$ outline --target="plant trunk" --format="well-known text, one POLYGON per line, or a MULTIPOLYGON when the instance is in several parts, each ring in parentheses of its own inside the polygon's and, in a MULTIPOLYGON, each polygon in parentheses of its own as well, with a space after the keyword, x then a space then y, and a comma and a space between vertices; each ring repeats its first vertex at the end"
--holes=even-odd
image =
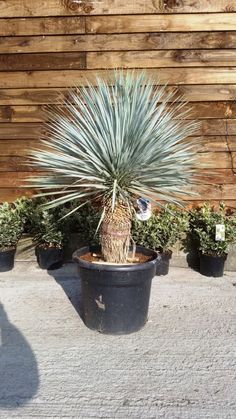
POLYGON ((112 263, 123 263, 127 262, 127 259, 129 250, 131 233, 131 224, 130 213, 127 207, 118 204, 112 212, 111 206, 107 208, 102 224, 101 229, 101 241, 102 253, 105 261, 112 263))

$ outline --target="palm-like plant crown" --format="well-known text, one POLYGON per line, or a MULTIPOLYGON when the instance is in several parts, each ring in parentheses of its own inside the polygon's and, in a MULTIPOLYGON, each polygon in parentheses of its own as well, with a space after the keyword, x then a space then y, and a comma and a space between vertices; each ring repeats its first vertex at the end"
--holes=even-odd
POLYGON ((90 85, 71 91, 64 103, 49 110, 47 139, 42 140, 48 149, 33 151, 32 164, 51 172, 48 176, 37 176, 30 181, 46 195, 48 190, 54 190, 53 194, 58 194, 51 205, 61 204, 76 199, 84 200, 99 199, 103 202, 111 201, 113 209, 118 201, 130 207, 135 196, 142 196, 156 201, 161 200, 175 201, 184 194, 189 193, 186 188, 193 177, 195 170, 195 154, 192 141, 182 141, 194 133, 198 126, 196 122, 186 119, 188 112, 182 101, 174 101, 173 93, 166 93, 165 87, 153 88, 154 82, 144 74, 126 73, 116 70, 113 82, 97 79, 97 87, 90 85), (174 106, 169 106, 170 101, 174 102, 174 106))

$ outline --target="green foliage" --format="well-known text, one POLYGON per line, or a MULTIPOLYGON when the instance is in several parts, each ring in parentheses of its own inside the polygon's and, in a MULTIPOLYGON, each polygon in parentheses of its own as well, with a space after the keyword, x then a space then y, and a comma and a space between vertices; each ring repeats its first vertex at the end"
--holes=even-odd
POLYGON ((199 250, 202 254, 217 256, 223 256, 229 253, 229 245, 234 242, 236 242, 236 218, 226 211, 224 203, 221 203, 218 210, 214 209, 215 208, 208 203, 206 203, 201 207, 197 208, 190 211, 190 232, 192 239, 197 246, 199 250), (216 227, 217 224, 225 224, 225 241, 215 241, 216 227))
POLYGON ((150 219, 146 221, 140 221, 136 219, 133 221, 132 230, 132 236, 135 242, 145 247, 149 248, 163 252, 168 251, 178 240, 182 238, 183 234, 187 231, 188 227, 188 215, 187 211, 182 211, 175 206, 169 204, 165 206, 162 210, 152 215, 150 219))
POLYGON ((0 250, 5 250, 12 247, 15 247, 22 233, 23 227, 23 223, 19 213, 15 205, 5 202, 0 205, 0 250))
POLYGON ((31 199, 24 196, 19 198, 15 201, 15 207, 23 223, 24 232, 29 234, 30 230, 30 220, 35 207, 37 202, 39 204, 38 200, 35 202, 31 199))
POLYGON ((38 245, 44 247, 56 247, 61 248, 63 245, 63 234, 58 227, 58 225, 54 218, 54 215, 48 210, 42 210, 41 208, 34 212, 31 221, 32 221, 31 228, 31 232, 34 242, 38 245))
POLYGON ((195 144, 192 136, 198 128, 199 124, 191 119, 183 101, 175 101, 174 93, 167 93, 164 86, 154 87, 154 81, 142 73, 116 71, 112 80, 97 79, 97 87, 90 85, 70 91, 65 102, 48 110, 47 132, 43 143, 47 146, 47 150, 32 150, 32 165, 52 173, 47 176, 37 176, 31 180, 31 185, 42 190, 43 194, 50 194, 52 189, 59 195, 47 207, 51 207, 75 200, 94 200, 101 203, 112 202, 112 209, 118 203, 132 208, 136 196, 142 196, 154 200, 164 200, 175 202, 185 194, 192 194, 188 189, 190 182, 194 183, 196 161, 195 144), (173 101, 173 107, 169 107, 169 101, 173 101))
POLYGON ((56 207, 49 210, 45 210, 44 205, 51 201, 44 198, 31 199, 23 197, 16 201, 16 207, 24 224, 24 230, 33 236, 33 241, 41 245, 48 246, 55 246, 59 247, 69 239, 72 233, 78 233, 80 237, 81 243, 93 245, 94 244, 99 244, 99 236, 96 231, 99 221, 101 215, 100 211, 89 203, 81 206, 79 210, 73 211, 81 204, 77 201, 73 202, 60 207, 56 207), (66 217, 67 214, 72 212, 71 217, 66 217))
POLYGON ((47 210, 42 206, 48 201, 45 199, 28 199, 24 197, 17 201, 17 208, 24 222, 27 227, 27 231, 32 235, 32 239, 35 244, 40 246, 47 247, 55 247, 62 248, 64 240, 64 236, 62 230, 62 224, 60 221, 60 214, 57 208, 51 210, 47 210))
POLYGON ((101 211, 93 206, 89 203, 87 203, 71 214, 68 218, 67 214, 74 210, 80 205, 79 202, 75 201, 62 207, 60 213, 61 217, 65 217, 62 221, 62 228, 64 233, 67 238, 73 233, 77 233, 80 237, 80 241, 86 245, 98 245, 100 240, 98 232, 96 231, 98 226, 101 215, 101 211))

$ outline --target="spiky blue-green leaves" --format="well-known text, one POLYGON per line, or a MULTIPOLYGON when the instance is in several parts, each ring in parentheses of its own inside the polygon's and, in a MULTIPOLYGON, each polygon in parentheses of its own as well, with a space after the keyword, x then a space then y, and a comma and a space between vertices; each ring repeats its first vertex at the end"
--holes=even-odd
POLYGON ((84 201, 96 199, 105 202, 110 199, 113 209, 118 201, 131 207, 135 196, 142 196, 157 201, 176 201, 185 194, 189 193, 188 188, 194 177, 196 162, 196 156, 191 138, 198 128, 198 124, 190 119, 184 102, 174 100, 173 94, 167 93, 164 86, 154 88, 154 82, 143 73, 116 71, 110 80, 97 79, 97 87, 90 85, 70 91, 63 104, 53 107, 48 111, 47 136, 43 141, 46 150, 32 152, 32 164, 50 173, 46 176, 37 176, 31 180, 31 185, 42 190, 44 194, 53 190, 58 196, 51 205, 61 204, 76 199, 84 201), (170 108, 169 103, 175 101, 170 108))

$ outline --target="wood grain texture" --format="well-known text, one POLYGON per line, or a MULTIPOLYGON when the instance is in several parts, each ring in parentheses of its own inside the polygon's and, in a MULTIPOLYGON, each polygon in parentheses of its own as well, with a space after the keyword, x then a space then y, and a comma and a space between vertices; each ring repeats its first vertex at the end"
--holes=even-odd
POLYGON ((199 185, 193 189, 191 190, 195 190, 198 194, 199 195, 195 197, 191 197, 192 202, 193 201, 204 200, 222 200, 220 201, 229 200, 234 200, 236 195, 236 182, 235 184, 217 185, 219 184, 213 185, 199 185))
POLYGON ((190 103, 186 106, 186 110, 188 108, 192 108, 191 116, 191 120, 192 118, 201 119, 222 119, 226 118, 233 119, 236 117, 236 102, 219 101, 217 102, 194 102, 190 103))
POLYGON ((18 123, 13 124, 9 123, 2 123, 4 124, 0 124, 0 139, 30 139, 39 138, 42 131, 42 126, 41 124, 33 123, 24 124, 18 123))
POLYGON ((17 54, 0 54, 0 71, 23 71, 42 70, 75 69, 85 69, 86 58, 85 53, 80 52, 74 53, 69 52, 67 53, 51 53, 17 54))
POLYGON ((202 135, 219 135, 223 136, 230 135, 235 135, 236 133, 236 120, 234 119, 219 119, 221 120, 216 119, 212 119, 210 120, 200 120, 201 122, 201 126, 199 130, 199 134, 202 135))
POLYGON ((209 170, 216 169, 236 169, 235 163, 236 163, 235 159, 234 158, 235 153, 223 152, 214 152, 210 151, 212 152, 207 152, 199 153, 199 165, 201 165, 201 170, 205 169, 211 171, 209 170))
POLYGON ((138 68, 175 67, 223 67, 236 66, 236 50, 224 50, 218 49, 216 50, 174 50, 168 51, 164 50, 158 51, 144 51, 112 52, 87 52, 87 69, 100 69, 124 67, 127 68, 138 68))
POLYGON ((6 106, 0 106, 0 123, 5 122, 13 122, 11 123, 18 122, 42 122, 44 119, 44 112, 43 110, 44 106, 12 106, 8 105, 6 106))
MULTIPOLYGON (((86 85, 88 81, 96 85, 96 77, 99 76, 107 79, 109 75, 108 70, 51 70, 53 71, 4 72, 0 72, 0 85, 3 89, 22 88, 40 88, 44 87, 63 88, 75 85, 86 85)), ((167 82, 170 84, 178 84, 182 85, 191 84, 236 84, 236 67, 220 67, 216 68, 175 68, 174 72, 171 68, 147 69, 146 74, 153 77, 154 83, 166 84, 167 82)))
POLYGON ((17 36, 40 35, 51 35, 78 34, 85 33, 85 29, 88 34, 132 33, 159 32, 188 32, 195 31, 199 32, 208 31, 235 31, 236 12, 228 14, 224 13, 214 14, 215 15, 201 13, 201 14, 150 15, 133 15, 110 16, 73 17, 53 17, 31 18, 21 18, 1 19, 0 32, 0 36, 17 36))
MULTIPOLYGON (((236 150, 236 136, 215 136, 213 135, 209 136, 205 135, 200 138, 198 137, 190 137, 190 141, 193 138, 197 140, 196 143, 196 148, 195 146, 196 151, 205 152, 235 152, 236 150)), ((185 142, 188 143, 189 139, 186 139, 185 142)))
POLYGON ((28 53, 51 52, 71 52, 76 51, 80 52, 95 51, 131 51, 135 50, 139 51, 144 50, 195 49, 226 49, 235 48, 236 44, 236 32, 229 31, 227 32, 216 32, 162 33, 109 34, 99 34, 91 35, 87 34, 79 35, 64 35, 52 36, 54 35, 28 36, 0 37, 0 53, 28 53))
POLYGON ((236 170, 228 169, 216 169, 215 168, 214 173, 209 173, 209 171, 207 170, 203 170, 202 173, 202 177, 201 179, 204 184, 212 184, 225 185, 232 184, 232 185, 236 184, 236 170))
POLYGON ((236 6, 234 1, 220 0, 199 0, 194 2, 191 0, 177 1, 179 0, 166 0, 162 3, 164 3, 164 11, 171 13, 182 13, 189 12, 187 13, 204 12, 231 12, 236 11, 236 6))
MULTIPOLYGON (((45 105, 49 103, 55 103, 61 95, 61 91, 57 88, 41 88, 37 89, 33 88, 18 89, 14 89, 8 88, 10 89, 0 89, 0 105, 34 105, 36 104, 45 105)), ((62 89, 62 90, 65 96, 67 91, 62 89)), ((232 95, 234 91, 233 87, 230 94, 232 95)), ((236 93, 236 84, 235 86, 235 95, 236 93)))
POLYGON ((235 1, 231 0, 226 1, 218 0, 213 1, 205 0, 201 0, 194 2, 191 0, 180 1, 174 0, 132 0, 128 2, 127 0, 105 0, 101 1, 85 0, 80 1, 72 0, 43 0, 39 2, 34 0, 1 0, 0 5, 0 16, 5 17, 12 17, 51 16, 81 15, 120 14, 157 13, 185 13, 208 12, 229 12, 236 11, 235 1))
MULTIPOLYGON (((40 143, 36 140, 30 140, 24 139, 19 141, 19 139, 0 139, 0 156, 3 157, 24 157, 28 154, 29 150, 31 150, 35 148, 40 148, 40 143)), ((26 171, 30 170, 30 168, 24 168, 25 172, 26 171)), ((23 161, 25 159, 22 159, 22 163, 23 161)), ((7 170, 5 167, 5 171, 7 170)))
POLYGON ((85 33, 85 19, 81 17, 43 17, 39 18, 27 18, 29 19, 22 18, 0 19, 0 36, 14 36, 41 35, 80 34, 85 33))
POLYGON ((170 32, 211 31, 231 31, 235 30, 236 18, 236 13, 232 13, 228 14, 224 13, 214 14, 215 15, 201 13, 199 14, 163 15, 146 15, 130 16, 126 15, 118 16, 113 16, 105 17, 107 16, 86 17, 86 31, 89 33, 134 33, 151 32, 170 32))
MULTIPOLYGON (((191 102, 212 101, 236 101, 236 85, 230 84, 204 84, 202 85, 189 85, 177 86, 177 90, 180 95, 184 95, 187 100, 191 102)), ((1 100, 1 92, 0 94, 0 102, 1 100)))

